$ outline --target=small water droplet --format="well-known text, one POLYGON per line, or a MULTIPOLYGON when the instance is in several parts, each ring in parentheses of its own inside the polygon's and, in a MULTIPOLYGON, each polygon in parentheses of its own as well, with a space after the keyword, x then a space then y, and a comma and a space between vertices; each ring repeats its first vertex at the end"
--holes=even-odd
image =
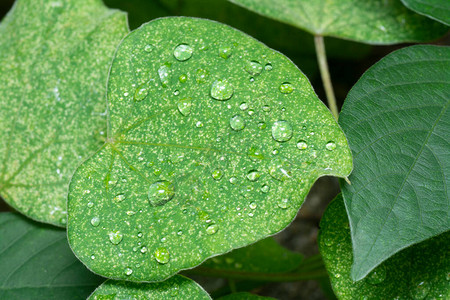
POLYGON ((139 102, 146 98, 146 97, 148 94, 148 90, 147 83, 143 83, 145 84, 142 84, 136 89, 134 97, 134 100, 139 102))
POLYGON ((329 247, 333 245, 333 238, 329 236, 327 236, 324 240, 325 245, 329 247))
POLYGON ((270 106, 266 105, 264 105, 262 109, 263 109, 264 112, 270 112, 271 108, 270 110, 270 106))
POLYGON ((217 224, 211 224, 211 225, 207 227, 206 232, 208 235, 212 235, 216 233, 219 229, 219 225, 217 224))
POLYGON ((257 205, 257 203, 255 202, 251 202, 249 206, 251 209, 256 209, 257 205))
POLYGON ((210 95, 215 99, 220 101, 224 101, 229 99, 233 96, 234 92, 234 89, 232 85, 225 79, 221 80, 215 80, 212 85, 211 88, 210 95))
POLYGON ((245 121, 243 117, 239 115, 236 115, 230 118, 230 126, 233 130, 238 131, 239 131, 245 128, 245 121))
POLYGON ((267 63, 264 68, 266 71, 271 71, 273 68, 271 64, 269 63, 267 63))
POLYGON ((229 180, 230 183, 232 184, 236 184, 238 181, 236 177, 231 177, 229 180))
POLYGON ((250 77, 249 81, 251 82, 251 83, 255 81, 255 78, 254 77, 250 77))
POLYGON ((173 183, 165 180, 161 180, 163 181, 158 181, 150 185, 148 193, 148 198, 150 205, 155 206, 159 206, 163 205, 169 201, 174 197, 175 193, 175 191, 173 183))
POLYGON ((127 267, 126 269, 125 267, 125 273, 128 277, 129 276, 132 274, 133 270, 131 268, 127 267))
POLYGON ((184 83, 186 82, 188 78, 186 74, 183 74, 179 76, 179 81, 180 83, 184 83))
POLYGON ((142 248, 141 246, 140 252, 144 254, 145 253, 146 253, 148 249, 146 248, 148 247, 143 246, 142 248))
POLYGON ((179 61, 185 61, 192 57, 193 51, 192 47, 186 44, 179 44, 174 50, 173 54, 175 58, 179 61))
POLYGON ((206 82, 208 77, 209 77, 209 72, 206 70, 202 69, 198 69, 196 72, 196 79, 197 83, 204 83, 206 82))
POLYGON ((275 179, 280 181, 284 181, 292 177, 291 170, 291 165, 288 161, 284 159, 278 158, 279 159, 274 159, 272 160, 270 165, 269 166, 269 174, 275 179))
POLYGON ((188 97, 189 98, 184 98, 177 102, 177 106, 178 110, 183 116, 187 116, 190 114, 192 105, 192 98, 188 97))
POLYGON ((308 146, 306 142, 307 141, 301 140, 299 142, 298 140, 297 147, 299 150, 303 150, 307 149, 308 146))
POLYGON ((264 130, 267 126, 266 127, 266 123, 262 122, 259 122, 257 125, 260 130, 264 130))
POLYGON ((197 128, 200 128, 204 126, 203 122, 199 121, 197 121, 195 125, 197 128))
POLYGON ((148 44, 144 46, 144 51, 150 53, 153 49, 154 47, 150 44, 148 44))
POLYGON ((289 94, 293 92, 294 90, 294 88, 292 84, 288 82, 284 82, 286 83, 282 83, 279 87, 279 91, 284 94, 289 94))
POLYGON ((410 293, 414 300, 421 300, 426 298, 431 288, 430 284, 426 281, 421 281, 416 284, 412 284, 411 287, 410 293))
POLYGON ((117 202, 121 202, 125 199, 125 195, 122 193, 120 193, 116 195, 115 196, 113 200, 117 202))
POLYGON ((260 177, 260 173, 256 170, 252 170, 246 175, 248 176, 246 176, 248 180, 253 182, 257 181, 260 177))
POLYGON ((123 234, 119 231, 118 230, 114 230, 114 231, 108 233, 110 242, 115 245, 117 245, 121 242, 123 238, 123 234))
POLYGON ((94 205, 94 203, 90 201, 91 202, 88 202, 87 206, 89 207, 87 208, 92 208, 94 205))
POLYGON ((221 57, 225 59, 228 59, 232 54, 232 50, 230 46, 222 46, 219 48, 218 55, 221 57))
POLYGON ((326 145, 326 149, 330 151, 334 150, 336 148, 336 144, 332 141, 329 141, 326 145))
POLYGON ((284 198, 280 200, 277 204, 279 208, 286 209, 290 207, 290 200, 286 198, 284 198))
POLYGON ((171 290, 170 292, 170 296, 173 297, 177 296, 179 293, 179 287, 176 285, 174 285, 171 290))
POLYGON ((136 214, 136 212, 134 211, 128 211, 125 213, 129 216, 132 216, 136 214))
POLYGON ((276 121, 272 126, 272 136, 276 141, 281 142, 285 142, 290 140, 292 136, 293 132, 292 127, 287 121, 276 121))
POLYGON ((137 234, 138 238, 142 238, 143 237, 143 233, 141 232, 140 232, 137 234))
POLYGON ((218 180, 219 180, 223 177, 223 173, 222 170, 218 169, 217 169, 213 171, 212 174, 213 179, 218 180))
POLYGON ((382 265, 381 265, 378 267, 369 274, 367 278, 368 283, 372 285, 376 285, 381 283, 385 280, 386 276, 386 268, 382 265))
POLYGON ((268 193, 270 190, 270 186, 269 186, 266 184, 261 187, 261 191, 264 193, 268 193))
POLYGON ((91 255, 90 259, 91 258, 93 261, 95 259, 95 255, 91 255))
POLYGON ((177 233, 178 236, 181 236, 183 233, 182 229, 181 231, 180 229, 177 233))
POLYGON ((165 247, 160 247, 155 250, 154 255, 157 262, 161 264, 165 264, 169 262, 170 260, 170 255, 168 251, 165 247))
POLYGON ((260 150, 256 147, 252 146, 253 147, 250 147, 247 153, 248 156, 253 160, 257 159, 260 160, 264 159, 264 156, 260 150))
POLYGON ((263 69, 262 65, 257 61, 249 61, 245 67, 246 72, 253 76, 261 74, 261 73, 263 69))
POLYGON ((97 217, 93 217, 90 222, 92 226, 96 227, 99 226, 100 222, 100 218, 96 216, 97 217))
POLYGON ((158 69, 158 73, 160 80, 161 84, 163 87, 167 87, 169 84, 169 74, 170 70, 168 66, 167 65, 163 65, 158 69))
POLYGON ((240 104, 239 108, 244 111, 248 109, 248 104, 245 102, 244 102, 240 104))
POLYGON ((181 93, 180 92, 179 90, 175 90, 173 93, 173 95, 177 96, 181 93))

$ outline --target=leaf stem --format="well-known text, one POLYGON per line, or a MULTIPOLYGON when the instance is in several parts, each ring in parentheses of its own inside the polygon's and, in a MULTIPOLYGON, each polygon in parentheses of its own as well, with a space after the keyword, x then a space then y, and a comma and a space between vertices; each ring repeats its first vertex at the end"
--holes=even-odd
POLYGON ((316 51, 317 58, 322 80, 326 95, 327 99, 328 105, 332 113, 336 120, 338 120, 338 116, 339 114, 334 93, 329 71, 326 55, 325 46, 323 36, 319 35, 315 35, 314 39, 316 51))

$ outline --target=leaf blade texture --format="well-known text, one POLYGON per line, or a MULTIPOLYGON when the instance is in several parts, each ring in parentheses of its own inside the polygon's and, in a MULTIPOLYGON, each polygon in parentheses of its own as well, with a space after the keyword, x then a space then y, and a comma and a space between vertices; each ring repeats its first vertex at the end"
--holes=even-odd
POLYGON ((423 1, 413 0, 401 0, 405 6, 418 13, 429 17, 442 23, 450 27, 450 5, 448 1, 442 0, 427 0, 423 1))

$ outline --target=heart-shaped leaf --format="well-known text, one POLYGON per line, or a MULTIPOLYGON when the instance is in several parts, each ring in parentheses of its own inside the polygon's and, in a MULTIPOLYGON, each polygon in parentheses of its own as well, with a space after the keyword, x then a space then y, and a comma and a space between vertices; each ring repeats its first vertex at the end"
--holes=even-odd
POLYGON ((402 0, 405 6, 420 14, 424 15, 450 26, 450 2, 447 0, 402 0))
POLYGON ((100 286, 89 296, 88 300, 102 300, 125 299, 156 299, 160 300, 171 299, 169 300, 178 299, 207 300, 211 298, 202 287, 190 279, 180 275, 176 275, 165 281, 156 283, 135 283, 122 281, 108 280, 100 286))
POLYGON ((136 281, 162 280, 183 269, 192 268, 208 258, 249 244, 280 231, 292 221, 314 181, 322 175, 346 176, 352 170, 352 161, 345 137, 327 109, 316 96, 307 79, 288 59, 239 31, 212 21, 188 18, 164 18, 148 23, 126 37, 119 47, 111 69, 108 86, 108 142, 75 172, 70 185, 68 208, 68 237, 74 252, 90 269, 105 276, 136 281), (126 268, 132 268, 133 272, 127 276, 126 268))
POLYGON ((0 26, 0 92, 1 96, 0 123, 0 194, 11 206, 30 217, 37 220, 61 226, 66 224, 66 204, 69 179, 80 162, 93 153, 103 142, 106 128, 105 115, 105 91, 106 77, 115 48, 126 32, 126 17, 123 13, 108 9, 98 0, 78 0, 56 1, 39 0, 33 1, 18 0, 0 26))
POLYGON ((265 297, 249 293, 245 292, 238 292, 240 293, 235 293, 219 298, 218 300, 262 300, 267 300, 272 299, 270 300, 275 300, 275 298, 267 297, 265 297))
POLYGON ((287 23, 305 30, 315 35, 328 36, 358 41, 371 44, 389 44, 410 41, 426 41, 443 35, 448 29, 442 25, 410 11, 398 1, 388 0, 374 0, 370 1, 350 0, 342 0, 338 1, 330 0, 250 0, 229 0, 232 2, 265 16, 287 23))
POLYGON ((19 215, 11 213, 0 213, 0 264, 1 268, 0 277, 0 299, 30 299, 37 300, 60 299, 85 299, 104 279, 95 275, 87 270, 75 257, 67 245, 66 231, 31 221, 19 215))
POLYGON ((381 264, 364 279, 355 283, 350 276, 353 257, 349 224, 342 196, 339 195, 328 207, 321 221, 319 239, 319 248, 330 276, 333 288, 339 299, 450 299, 449 278, 450 254, 450 232, 445 233, 426 241, 403 250, 381 264))
POLYGON ((339 121, 347 135, 354 157, 355 170, 350 177, 351 185, 343 183, 342 190, 350 221, 354 253, 353 280, 360 280, 377 265, 403 248, 444 232, 450 228, 448 187, 450 186, 450 113, 448 109, 450 101, 450 47, 414 46, 399 50, 385 57, 366 72, 350 92, 344 104, 339 121))

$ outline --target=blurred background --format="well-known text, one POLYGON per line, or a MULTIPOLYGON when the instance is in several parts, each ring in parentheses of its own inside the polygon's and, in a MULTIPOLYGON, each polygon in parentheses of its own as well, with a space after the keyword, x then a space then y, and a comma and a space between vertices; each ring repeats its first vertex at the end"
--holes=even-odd
MULTIPOLYGON (((325 100, 325 96, 316 59, 313 36, 301 30, 255 14, 224 0, 104 0, 105 4, 110 7, 122 10, 128 13, 129 26, 132 31, 144 23, 156 18, 168 16, 191 16, 215 20, 229 25, 246 33, 288 57, 306 74, 320 99, 325 100)), ((338 104, 340 108, 348 92, 360 77, 370 66, 389 53, 397 49, 407 46, 407 44, 388 46, 373 46, 332 38, 326 38, 325 42, 331 76, 338 104)), ((299 252, 308 257, 318 253, 317 238, 321 216, 328 203, 332 200, 339 191, 339 185, 336 178, 324 177, 318 180, 310 192, 297 217, 289 227, 275 236, 275 239, 288 249, 299 252)), ((194 277, 198 282, 214 296, 219 296, 228 292, 231 288, 239 290, 249 290, 260 295, 273 297, 279 299, 309 299, 313 300, 334 299, 327 277, 314 281, 304 281, 284 283, 228 282, 226 280, 202 277, 194 277)), ((14 0, 0 0, 0 20, 4 17, 13 4, 14 0)), ((449 35, 437 41, 429 41, 434 44, 450 44, 449 35)), ((1 198, 0 201, 0 211, 7 211, 11 210, 1 198)))

